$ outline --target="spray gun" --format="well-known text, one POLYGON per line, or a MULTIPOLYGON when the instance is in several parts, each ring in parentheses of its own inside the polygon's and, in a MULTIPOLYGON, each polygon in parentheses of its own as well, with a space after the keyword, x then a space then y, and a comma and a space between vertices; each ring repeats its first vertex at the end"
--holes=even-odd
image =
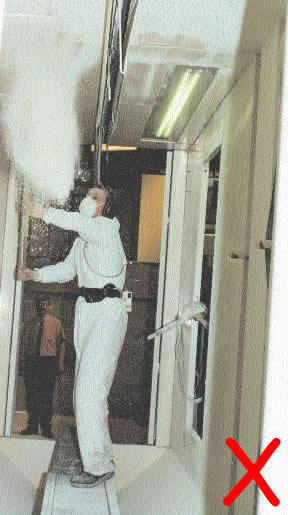
POLYGON ((207 308, 203 302, 196 301, 191 304, 187 304, 184 308, 179 314, 176 319, 166 324, 147 337, 147 340, 151 340, 158 336, 163 334, 177 327, 181 327, 182 326, 189 321, 195 320, 201 323, 202 326, 206 329, 208 329, 208 322, 204 316, 207 312, 207 308))

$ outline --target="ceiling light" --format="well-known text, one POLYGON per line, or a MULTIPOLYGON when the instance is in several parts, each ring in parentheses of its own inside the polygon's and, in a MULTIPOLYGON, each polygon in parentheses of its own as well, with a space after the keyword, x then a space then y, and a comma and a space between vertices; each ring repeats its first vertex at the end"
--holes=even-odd
POLYGON ((182 110, 188 99, 190 95, 197 83, 201 73, 201 71, 194 74, 193 75, 190 70, 184 73, 176 92, 167 111, 165 116, 157 132, 157 137, 161 138, 167 138, 171 132, 174 124, 182 110))
POLYGON ((192 115, 204 96, 216 75, 217 69, 213 68, 207 68, 180 66, 176 66, 170 77, 169 82, 166 88, 162 89, 163 93, 158 99, 153 108, 150 116, 146 124, 143 136, 145 138, 167 139, 177 141, 190 119, 192 115))

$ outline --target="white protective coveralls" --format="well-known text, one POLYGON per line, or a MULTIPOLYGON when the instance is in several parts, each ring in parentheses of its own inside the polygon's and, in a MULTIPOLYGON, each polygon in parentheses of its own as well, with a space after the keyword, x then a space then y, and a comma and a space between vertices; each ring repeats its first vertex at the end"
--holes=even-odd
MULTIPOLYGON (((109 434, 107 397, 110 390, 127 327, 127 313, 122 298, 105 298, 101 302, 87 303, 83 297, 78 297, 75 310, 74 343, 77 357, 74 392, 77 432, 84 471, 97 475, 112 471, 114 467, 112 460, 112 446, 109 434)), ((65 260, 55 265, 46 266, 38 270, 39 275, 37 281, 44 283, 57 282, 62 283, 72 280, 77 274, 79 287, 101 288, 108 283, 112 283, 118 288, 122 289, 124 284, 126 259, 119 233, 120 224, 116 218, 111 219, 101 216, 91 218, 76 212, 67 212, 60 209, 48 208, 42 219, 61 228, 78 232, 79 236, 75 241, 69 254, 65 260)))

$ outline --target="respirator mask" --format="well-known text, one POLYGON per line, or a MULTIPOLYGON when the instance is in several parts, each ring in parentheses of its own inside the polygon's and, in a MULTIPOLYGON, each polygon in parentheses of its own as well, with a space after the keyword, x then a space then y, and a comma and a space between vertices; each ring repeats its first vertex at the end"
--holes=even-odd
POLYGON ((84 216, 92 218, 95 214, 96 210, 97 207, 105 204, 105 202, 101 203, 97 203, 97 201, 92 199, 90 196, 86 196, 80 203, 79 208, 79 212, 84 216))

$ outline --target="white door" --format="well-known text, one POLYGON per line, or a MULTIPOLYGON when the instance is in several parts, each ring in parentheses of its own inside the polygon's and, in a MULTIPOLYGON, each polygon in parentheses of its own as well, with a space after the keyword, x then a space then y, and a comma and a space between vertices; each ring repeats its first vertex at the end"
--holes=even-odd
MULTIPOLYGON (((204 243, 205 221, 209 172, 207 167, 203 163, 201 154, 197 152, 193 152, 189 155, 185 197, 185 206, 183 238, 179 303, 179 312, 183 311, 185 307, 199 301, 200 297, 202 267, 204 243)), ((193 427, 194 389, 198 331, 199 321, 193 320, 184 325, 181 332, 181 353, 176 354, 178 357, 178 366, 182 367, 179 376, 182 377, 182 392, 186 397, 186 419, 185 424, 187 433, 195 433, 193 427)), ((179 348, 179 340, 177 346, 179 348)))
MULTIPOLYGON (((167 154, 165 194, 162 230, 161 252, 160 263, 156 328, 168 323, 175 319, 178 314, 182 240, 184 209, 183 199, 185 195, 185 188, 187 165, 187 152, 183 150, 177 150, 167 154)), ((150 417, 148 444, 155 444, 160 447, 168 447, 170 443, 173 397, 173 385, 175 362, 175 330, 155 339, 150 417)))
MULTIPOLYGON (((206 204, 208 180, 208 175, 198 152, 193 152, 189 155, 184 151, 175 151, 173 156, 169 152, 167 162, 165 200, 163 220, 163 225, 156 328, 158 328, 174 320, 182 309, 188 304, 199 301, 200 292, 206 204)), ((155 339, 149 435, 148 443, 160 446, 169 446, 171 426, 175 361, 175 352, 176 334, 173 330, 155 339)), ((194 321, 183 329, 184 340, 185 366, 185 375, 189 374, 195 365, 198 322, 194 321)), ((188 408, 187 415, 187 427, 191 425, 193 410, 188 408)), ((194 385, 190 383, 188 395, 193 391, 194 385)))

